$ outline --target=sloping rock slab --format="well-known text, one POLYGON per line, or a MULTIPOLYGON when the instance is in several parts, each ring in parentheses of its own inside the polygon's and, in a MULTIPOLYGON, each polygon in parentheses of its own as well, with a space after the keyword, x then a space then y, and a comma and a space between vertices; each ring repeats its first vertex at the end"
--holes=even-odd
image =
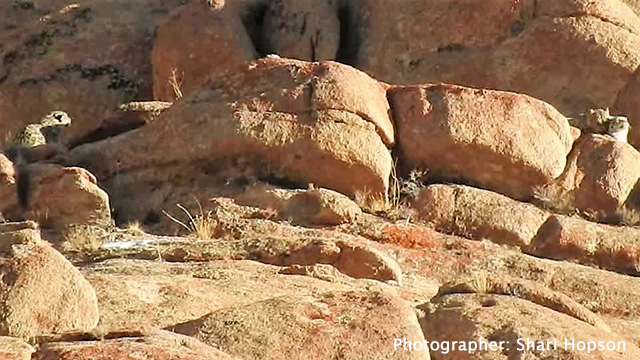
POLYGON ((453 294, 432 299, 434 309, 424 318, 423 327, 425 337, 431 341, 440 343, 458 341, 456 348, 449 348, 449 352, 436 351, 438 359, 515 359, 520 358, 553 360, 580 359, 632 359, 640 356, 640 349, 629 341, 615 334, 608 334, 599 329, 566 315, 527 301, 504 295, 453 294), (487 345, 481 350, 479 341, 495 343, 493 348, 487 345), (473 342, 477 347, 475 352, 469 353, 469 346, 473 342), (468 347, 462 351, 459 344, 463 344, 468 347), (527 346, 527 338, 532 345, 527 346))
POLYGON ((261 302, 219 310, 194 321, 177 326, 172 330, 196 338, 208 344, 216 344, 229 353, 248 359, 273 359, 296 358, 321 359, 352 358, 417 359, 430 359, 429 352, 405 353, 394 350, 393 339, 405 338, 411 341, 424 341, 414 312, 408 304, 391 293, 372 288, 365 291, 331 291, 311 296, 297 296, 277 297, 261 302))
POLYGON ((605 269, 635 275, 640 275, 640 229, 629 227, 622 227, 599 224, 587 221, 583 219, 558 215, 552 215, 544 224, 530 246, 526 251, 532 254, 553 259, 570 260, 576 260, 584 264, 595 265, 605 269))
POLYGON ((461 185, 442 185, 436 184, 427 187, 419 192, 411 204, 418 212, 420 218, 433 224, 437 230, 475 239, 487 239, 496 243, 513 245, 523 248, 528 246, 550 214, 530 204, 517 201, 493 192, 461 185))
POLYGON ((92 359, 113 360, 233 360, 238 358, 230 356, 215 348, 202 343, 194 339, 167 331, 154 330, 144 333, 125 337, 104 339, 100 341, 61 341, 44 343, 34 356, 34 360, 88 360, 92 359))

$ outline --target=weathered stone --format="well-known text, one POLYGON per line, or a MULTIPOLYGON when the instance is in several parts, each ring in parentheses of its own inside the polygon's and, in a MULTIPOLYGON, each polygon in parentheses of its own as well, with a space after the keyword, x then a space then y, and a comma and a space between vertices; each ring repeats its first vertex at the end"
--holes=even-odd
POLYGON ((389 118, 385 89, 377 81, 350 67, 332 62, 312 63, 281 59, 265 59, 246 65, 242 71, 230 73, 221 78, 217 78, 197 92, 179 101, 148 125, 117 137, 75 148, 70 155, 70 163, 84 167, 96 174, 109 194, 119 214, 142 213, 170 207, 192 200, 195 184, 201 184, 200 192, 206 195, 213 180, 228 170, 265 179, 280 179, 306 188, 310 183, 354 197, 358 191, 385 198, 393 160, 385 144, 393 144, 393 127, 389 118), (168 195, 184 194, 183 198, 168 195))
POLYGON ((194 337, 208 344, 215 344, 228 353, 247 359, 279 359, 286 357, 324 359, 333 359, 337 356, 345 357, 397 359, 430 359, 429 352, 406 352, 394 350, 394 338, 405 338, 409 341, 424 341, 414 312, 409 305, 391 293, 374 288, 370 290, 341 292, 333 291, 315 296, 297 296, 277 297, 261 302, 221 309, 197 320, 175 327, 173 331, 194 337))
POLYGON ((15 212, 18 204, 16 189, 16 177, 14 165, 4 154, 0 153, 0 214, 4 215, 8 212, 15 212))
POLYGON ((536 304, 510 296, 478 294, 453 294, 432 299, 434 309, 424 317, 422 324, 425 337, 432 341, 447 342, 458 341, 458 347, 450 350, 448 354, 444 354, 440 351, 433 352, 439 357, 444 356, 457 359, 490 359, 523 357, 533 359, 616 359, 628 359, 640 356, 640 349, 634 344, 619 335, 606 333, 600 329, 579 320, 536 304), (485 347, 470 354, 468 350, 469 343, 474 342, 479 346, 478 341, 488 342, 495 341, 494 349, 485 347), (589 352, 586 351, 587 342, 592 342, 597 346, 600 341, 605 346, 610 343, 615 349, 597 348, 589 352), (526 349, 526 339, 536 342, 532 347, 526 349), (578 348, 579 342, 584 342, 585 349, 578 348), (468 345, 465 350, 460 351, 460 344, 468 345), (565 339, 574 345, 565 345, 565 339), (502 348, 497 347, 502 340, 502 348))
POLYGON ((570 260, 576 260, 586 264, 599 266, 605 269, 636 275, 640 274, 640 230, 632 227, 619 227, 599 224, 573 217, 554 215, 548 219, 540 229, 538 234, 531 244, 527 252, 535 255, 553 259, 570 260))
POLYGON ((240 204, 276 210, 280 219, 287 219, 299 224, 316 225, 337 225, 354 221, 362 211, 356 203, 344 195, 327 189, 317 189, 295 190, 279 189, 266 186, 254 186, 236 198, 240 204))
POLYGON ((565 167, 567 155, 571 149, 572 137, 567 120, 556 110, 548 104, 525 95, 489 90, 474 89, 450 85, 420 85, 390 89, 390 98, 398 131, 399 147, 401 164, 410 169, 418 168, 428 170, 429 176, 437 179, 460 181, 498 192, 517 199, 529 199, 534 187, 542 185, 559 176, 565 167))
POLYGON ((68 341, 48 342, 42 345, 36 355, 37 360, 87 360, 91 359, 118 360, 230 360, 237 359, 215 348, 202 343, 194 339, 167 331, 155 330, 148 331, 143 334, 133 334, 119 338, 111 338, 99 341, 68 341))
POLYGON ((16 338, 2 336, 0 339, 0 357, 5 360, 32 360, 32 354, 36 351, 32 346, 21 340, 16 338))
POLYGON ((598 316, 568 296, 548 288, 533 281, 512 277, 503 277, 491 274, 486 273, 477 273, 470 277, 455 280, 444 285, 440 288, 437 297, 450 294, 461 293, 494 294, 514 296, 568 315, 594 326, 607 333, 612 333, 611 328, 598 316))
POLYGON ((48 164, 31 164, 24 168, 19 176, 24 176, 27 190, 27 217, 38 221, 42 226, 61 231, 70 225, 76 224, 106 226, 111 225, 111 216, 108 195, 97 184, 96 178, 90 173, 82 168, 61 166, 48 164))
POLYGON ((102 120, 115 116, 119 104, 136 99, 147 99, 152 97, 152 68, 150 59, 155 27, 168 11, 182 4, 185 0, 171 0, 163 1, 147 0, 132 2, 125 0, 102 2, 73 2, 65 0, 44 1, 4 1, 0 5, 0 13, 7 15, 0 21, 0 60, 0 112, 2 116, 0 123, 0 134, 17 133, 25 124, 38 122, 41 117, 53 110, 65 110, 74 121, 65 133, 65 142, 73 144, 81 142, 102 124, 102 120))
MULTIPOLYGON (((613 107, 614 112, 627 116, 629 122, 631 126, 628 140, 630 144, 637 148, 640 148, 640 66, 635 74, 629 78, 627 85, 618 93, 616 101, 613 107)), ((640 0, 637 4, 640 10, 640 0)))

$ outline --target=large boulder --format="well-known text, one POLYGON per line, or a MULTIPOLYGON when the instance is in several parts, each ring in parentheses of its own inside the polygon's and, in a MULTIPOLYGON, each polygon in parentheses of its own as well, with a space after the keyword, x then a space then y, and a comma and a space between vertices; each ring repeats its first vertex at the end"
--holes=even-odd
POLYGON ((419 218, 432 224, 437 230, 478 240, 486 239, 499 244, 506 244, 526 248, 535 237, 541 225, 546 221, 550 214, 530 204, 517 201, 493 192, 460 185, 436 185, 429 186, 419 192, 410 205, 417 210, 419 218))
POLYGON ((0 3, 0 13, 5 15, 0 21, 0 105, 0 133, 17 133, 25 124, 36 122, 45 114, 55 109, 65 110, 75 121, 65 134, 65 140, 73 143, 80 142, 106 119, 116 114, 118 104, 139 98, 148 100, 152 95, 152 70, 150 60, 155 25, 172 9, 182 4, 184 0, 157 1, 153 0, 136 1, 120 0, 104 2, 74 2, 66 0, 5 2, 0 3))
POLYGON ((154 98, 159 100, 173 101, 180 96, 187 95, 199 88, 210 75, 228 70, 257 57, 256 51, 238 13, 221 1, 208 2, 204 0, 195 0, 177 9, 158 26, 152 52, 154 98))
POLYGON ((91 331, 98 323, 98 305, 95 290, 72 264, 48 244, 41 240, 34 222, 0 224, 0 239, 2 245, 0 251, 0 271, 5 274, 0 282, 0 334, 23 338, 31 338, 46 334, 76 331, 91 331))
POLYGON ((267 7, 263 22, 262 48, 266 54, 274 53, 284 57, 310 61, 336 60, 340 43, 340 36, 341 26, 338 16, 339 1, 335 0, 272 0, 267 3, 267 7))
POLYGON ((42 226, 60 231, 64 230, 70 225, 75 225, 79 224, 86 225, 107 226, 111 225, 111 214, 108 194, 98 186, 96 178, 90 173, 84 169, 76 167, 63 167, 58 165, 34 163, 27 166, 22 169, 19 175, 23 177, 25 197, 27 201, 26 206, 27 211, 26 217, 39 222, 42 226))
POLYGON ((355 29, 345 41, 352 53, 347 60, 352 64, 381 80, 397 84, 412 84, 428 82, 442 82, 525 93, 553 104, 562 112, 575 115, 589 108, 613 106, 617 92, 626 85, 628 77, 640 66, 640 19, 632 9, 620 0, 591 1, 587 0, 480 0, 462 1, 452 0, 404 1, 390 8, 385 0, 358 0, 346 2, 349 27, 355 29))
POLYGON ((640 178, 640 153, 629 144, 617 141, 610 137, 594 134, 588 134, 580 138, 569 156, 567 166, 562 175, 555 180, 543 186, 536 190, 536 197, 551 207, 565 211, 579 210, 592 219, 617 223, 624 221, 627 213, 640 209, 640 199, 637 194, 637 183, 640 178))
POLYGON ((185 186, 184 193, 193 194, 198 177, 204 186, 226 169, 237 169, 242 173, 268 179, 278 179, 305 187, 311 183, 354 197, 357 191, 385 197, 393 160, 386 146, 393 144, 394 134, 384 87, 360 71, 334 62, 312 63, 281 59, 265 59, 247 64, 237 72, 214 78, 200 90, 180 100, 150 124, 131 132, 100 142, 77 147, 70 155, 70 162, 83 165, 96 174, 112 197, 115 206, 124 214, 128 210, 120 204, 133 200, 132 206, 157 209, 174 205, 186 199, 167 198, 168 194, 179 193, 178 187, 185 186))
POLYGON ((573 140, 568 122, 561 114, 550 105, 525 95, 490 90, 476 89, 444 84, 436 85, 427 85, 396 87, 390 90, 390 99, 398 132, 398 138, 401 164, 408 169, 420 168, 428 171, 429 176, 437 179, 460 181, 504 194, 517 199, 529 199, 534 189, 558 177, 563 171, 573 140))

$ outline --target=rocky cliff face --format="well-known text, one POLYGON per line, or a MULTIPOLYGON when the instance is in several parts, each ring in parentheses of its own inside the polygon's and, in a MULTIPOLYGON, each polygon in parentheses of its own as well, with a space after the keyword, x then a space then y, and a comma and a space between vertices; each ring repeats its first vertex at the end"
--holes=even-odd
POLYGON ((281 0, 43 1, 15 0, 0 3, 0 105, 0 266, 0 358, 12 359, 635 359, 640 358, 640 229, 640 152, 640 16, 637 0, 396 0, 281 0), (17 133, 52 110, 65 110, 73 119, 60 142, 29 149, 29 164, 11 142, 17 133), (628 143, 610 136, 607 115, 590 128, 576 123, 591 108, 611 108, 597 113, 624 116, 629 127, 628 143))

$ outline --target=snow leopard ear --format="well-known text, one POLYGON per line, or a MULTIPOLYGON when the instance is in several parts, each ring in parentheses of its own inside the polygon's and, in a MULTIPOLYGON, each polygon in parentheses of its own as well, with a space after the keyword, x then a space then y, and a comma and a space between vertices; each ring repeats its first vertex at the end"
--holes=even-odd
POLYGON ((591 109, 590 107, 589 112, 589 114, 593 114, 597 111, 595 109, 591 109))

